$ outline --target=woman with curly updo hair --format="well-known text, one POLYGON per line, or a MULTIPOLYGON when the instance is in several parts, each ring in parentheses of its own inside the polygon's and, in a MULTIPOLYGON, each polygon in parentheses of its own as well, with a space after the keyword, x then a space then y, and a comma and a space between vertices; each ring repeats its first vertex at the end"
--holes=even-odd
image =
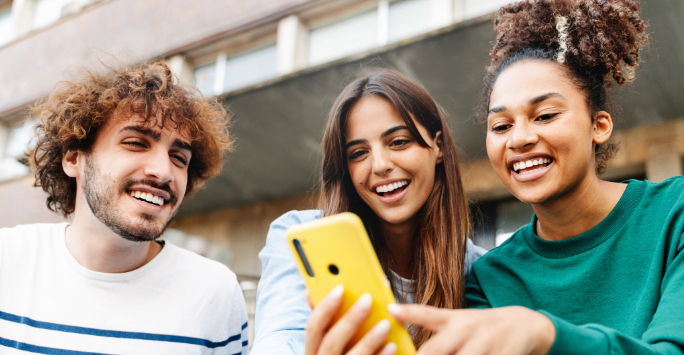
POLYGON ((613 121, 607 101, 607 91, 613 84, 624 85, 634 80, 640 48, 648 39, 637 0, 527 0, 502 7, 494 20, 497 35, 486 77, 482 112, 487 128, 486 146, 489 158, 500 179, 516 198, 532 205, 535 213, 530 223, 516 232, 510 239, 475 262, 466 287, 466 305, 470 310, 445 310, 419 306, 397 306, 394 313, 399 320, 420 325, 436 333, 418 352, 426 354, 663 354, 684 354, 684 179, 680 176, 659 183, 631 180, 620 183, 604 181, 598 177, 617 148, 608 141, 613 131, 613 121))

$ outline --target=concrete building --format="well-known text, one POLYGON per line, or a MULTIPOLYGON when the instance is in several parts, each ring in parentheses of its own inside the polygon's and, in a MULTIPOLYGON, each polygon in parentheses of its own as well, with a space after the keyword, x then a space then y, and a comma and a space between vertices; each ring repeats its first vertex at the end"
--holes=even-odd
MULTIPOLYGON (((326 116, 334 98, 355 76, 375 66, 394 67, 423 85, 450 114, 450 122, 462 154, 466 190, 473 206, 476 242, 487 248, 494 247, 531 218, 531 208, 513 198, 502 185, 487 160, 484 144, 485 128, 471 118, 478 99, 488 51, 494 36, 490 15, 509 0, 226 0, 0 0, 0 228, 25 223, 62 221, 45 208, 45 194, 34 186, 22 154, 30 138, 31 123, 25 108, 47 95, 71 65, 95 65, 99 57, 106 62, 110 56, 126 61, 165 60, 184 82, 196 84, 206 96, 217 96, 235 115, 232 131, 237 140, 236 151, 227 157, 223 173, 186 202, 166 237, 172 241, 223 262, 238 274, 251 308, 261 268, 257 255, 263 246, 269 223, 287 210, 314 208, 321 155, 320 141, 326 116)), ((632 178, 660 181, 683 173, 684 129, 684 11, 683 0, 643 0, 643 17, 649 21, 652 39, 634 85, 614 93, 621 111, 614 139, 621 143, 621 153, 612 161, 603 178, 615 181, 632 178)))

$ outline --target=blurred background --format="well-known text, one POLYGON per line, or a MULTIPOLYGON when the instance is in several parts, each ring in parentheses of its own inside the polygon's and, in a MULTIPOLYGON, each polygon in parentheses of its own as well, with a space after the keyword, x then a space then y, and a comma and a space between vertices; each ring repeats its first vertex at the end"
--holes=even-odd
MULTIPOLYGON (((450 124, 462 153, 462 170, 473 213, 475 242, 486 248, 494 248, 531 219, 532 208, 512 197, 498 179, 487 159, 484 145, 485 127, 473 119, 494 34, 490 20, 498 7, 512 1, 501 0, 11 0, 0 0, 0 228, 29 223, 64 221, 45 207, 45 193, 35 187, 23 154, 30 142, 33 122, 25 109, 47 95, 70 66, 97 66, 100 59, 107 62, 114 58, 120 62, 165 61, 185 84, 196 85, 205 96, 217 97, 234 115, 232 133, 237 139, 236 151, 228 156, 222 173, 186 202, 165 236, 167 240, 228 265, 237 274, 246 297, 252 330, 255 294, 261 270, 257 254, 264 245, 269 223, 288 210, 314 208, 321 155, 320 141, 327 113, 335 97, 349 81, 375 67, 393 67, 423 85, 449 113, 450 124)), ((613 92, 619 107, 616 137, 622 151, 611 163, 603 178, 616 181, 634 178, 658 181, 683 173, 684 127, 684 0, 642 0, 644 18, 648 21, 652 40, 644 54, 635 85, 613 92)))

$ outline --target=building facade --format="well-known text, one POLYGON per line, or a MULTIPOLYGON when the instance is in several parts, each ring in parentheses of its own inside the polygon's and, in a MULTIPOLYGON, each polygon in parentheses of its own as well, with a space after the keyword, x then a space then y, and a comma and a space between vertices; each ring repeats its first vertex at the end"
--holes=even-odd
MULTIPOLYGON (((477 104, 488 51, 494 36, 490 19, 494 11, 509 0, 261 0, 240 1, 195 0, 0 0, 0 228, 26 223, 63 221, 45 208, 45 193, 35 188, 23 154, 31 139, 32 121, 26 109, 47 95, 56 83, 69 75, 69 68, 119 62, 166 61, 182 82, 197 86, 205 96, 216 96, 234 115, 232 131, 237 140, 236 151, 226 157, 224 171, 186 202, 165 237, 173 242, 227 264, 239 277, 251 308, 261 268, 257 255, 263 246, 270 221, 289 210, 315 208, 323 126, 335 96, 356 76, 374 67, 392 67, 424 85, 449 114, 449 120, 460 148, 465 187, 472 206, 475 242, 487 248, 494 247, 531 219, 531 208, 512 197, 498 179, 487 159, 484 145, 485 127, 474 120, 473 110, 477 104)), ((683 173, 684 137, 684 82, 676 78, 684 77, 684 0, 642 0, 652 39, 634 86, 612 93, 621 110, 614 139, 620 142, 621 153, 611 162, 603 178, 616 181, 633 178, 658 181, 683 173)))

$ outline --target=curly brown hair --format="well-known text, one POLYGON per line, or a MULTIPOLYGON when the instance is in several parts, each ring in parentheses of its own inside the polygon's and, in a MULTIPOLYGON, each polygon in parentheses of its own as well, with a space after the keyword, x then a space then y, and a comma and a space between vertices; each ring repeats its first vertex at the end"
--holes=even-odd
MULTIPOLYGON (((526 0, 503 6, 498 12, 494 20, 496 35, 496 42, 490 53, 491 62, 487 68, 482 102, 478 111, 481 118, 487 110, 493 84, 501 73, 509 66, 524 59, 554 60, 564 65, 570 79, 585 93, 592 120, 598 111, 609 111, 608 88, 612 87, 613 81, 620 85, 634 81, 635 70, 639 64, 639 48, 647 42, 646 24, 640 17, 640 3, 634 0, 526 0)), ((614 142, 596 145, 596 169, 599 174, 605 170, 608 160, 618 152, 618 146, 614 142)))
POLYGON ((49 209, 66 217, 75 211, 76 181, 64 173, 62 166, 63 154, 68 150, 77 150, 89 153, 99 131, 108 119, 138 115, 145 124, 149 122, 179 130, 191 142, 192 158, 188 166, 188 178, 186 195, 200 187, 204 181, 219 173, 223 165, 222 154, 233 146, 228 130, 230 115, 217 100, 204 98, 196 89, 182 85, 166 64, 158 63, 114 67, 106 65, 100 72, 79 68, 77 80, 60 82, 46 99, 30 109, 40 122, 35 127, 36 145, 27 155, 36 178, 35 186, 41 186, 48 194, 47 205, 49 209))

